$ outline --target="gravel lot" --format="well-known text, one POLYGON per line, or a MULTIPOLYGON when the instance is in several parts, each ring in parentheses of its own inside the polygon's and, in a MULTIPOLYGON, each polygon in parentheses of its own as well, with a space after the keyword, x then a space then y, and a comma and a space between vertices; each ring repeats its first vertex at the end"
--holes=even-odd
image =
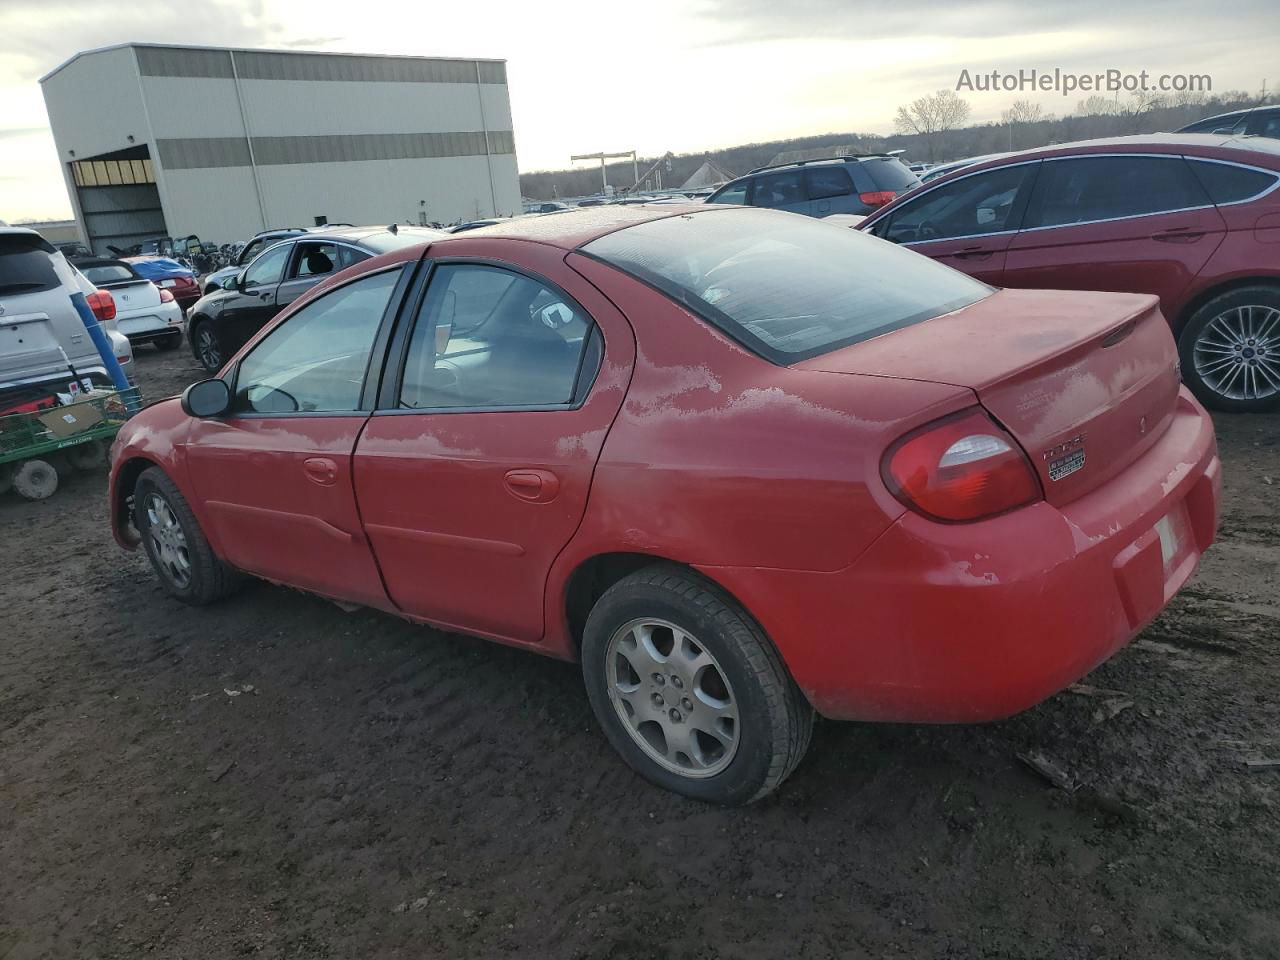
MULTIPOLYGON (((1280 758, 1280 415, 1217 417, 1227 487, 1221 537, 1195 581, 1142 637, 1087 679, 1096 695, 1069 692, 997 726, 934 728, 819 724, 810 756, 777 795, 747 810, 708 809, 650 787, 622 766, 593 724, 576 667, 365 612, 346 614, 322 600, 260 583, 215 608, 190 610, 161 593, 142 555, 120 553, 106 528, 105 473, 75 475, 42 504, 0 497, 0 567, 8 571, 0 605, 0 958, 274 957, 875 958, 1280 957, 1280 770, 1247 773, 1245 759, 1280 758), (1072 794, 1052 787, 1016 759, 1039 752, 1082 785, 1072 794)), ((176 391, 199 374, 187 351, 164 355, 142 347, 137 364, 148 397, 176 391)))

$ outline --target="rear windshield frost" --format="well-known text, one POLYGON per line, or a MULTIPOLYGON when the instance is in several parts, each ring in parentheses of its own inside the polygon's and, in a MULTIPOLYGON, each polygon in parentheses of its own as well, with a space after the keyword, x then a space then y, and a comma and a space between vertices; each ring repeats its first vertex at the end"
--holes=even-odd
POLYGON ((729 207, 712 211, 645 222, 599 238, 581 249, 663 291, 740 342, 775 363, 790 364, 958 309, 989 296, 992 288, 931 259, 845 227, 789 213, 729 207))

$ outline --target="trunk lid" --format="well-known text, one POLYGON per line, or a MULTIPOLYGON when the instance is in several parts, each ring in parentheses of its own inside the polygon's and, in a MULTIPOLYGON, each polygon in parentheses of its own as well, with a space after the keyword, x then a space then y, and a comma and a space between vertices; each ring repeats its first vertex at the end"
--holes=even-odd
POLYGON ((805 361, 798 368, 944 383, 971 388, 984 408, 1020 442, 1040 477, 1048 503, 1062 505, 1100 486, 1144 454, 1168 427, 1174 413, 1180 384, 1175 343, 1154 296, 1111 293, 1004 290, 961 310, 805 361))
POLYGON ((127 313, 148 307, 154 307, 160 304, 160 288, 150 280, 123 280, 97 284, 98 288, 109 291, 115 299, 119 313, 127 313))

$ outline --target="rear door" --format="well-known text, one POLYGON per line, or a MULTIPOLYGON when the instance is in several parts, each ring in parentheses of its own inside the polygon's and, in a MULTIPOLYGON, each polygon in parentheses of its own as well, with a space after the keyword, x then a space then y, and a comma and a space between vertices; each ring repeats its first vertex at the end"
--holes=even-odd
POLYGON ((1159 297, 1167 317, 1171 317, 1182 294, 1225 236, 1225 223, 1183 157, 1129 154, 1125 155, 1090 155, 1045 160, 1028 205, 1022 229, 1010 242, 1003 284, 1014 288, 1071 289, 1151 293, 1159 297))
POLYGON ((1036 175, 1038 162, 1005 166, 968 175, 925 190, 910 198, 871 228, 874 234, 903 245, 993 285, 1004 284, 1007 251, 1019 225, 1036 175))
POLYGON ((843 165, 830 165, 804 169, 803 178, 810 204, 810 214, 817 217, 823 217, 835 212, 849 212, 854 202, 854 186, 849 174, 843 165))
POLYGON ((781 172, 758 175, 753 180, 749 203, 753 206, 784 210, 809 215, 812 208, 802 178, 802 170, 797 168, 781 172))
POLYGON ((427 621, 516 642, 534 643, 543 637, 545 586, 552 562, 574 534, 583 515, 595 465, 610 426, 622 402, 634 357, 634 336, 618 310, 563 262, 563 251, 522 243, 518 262, 499 264, 490 259, 511 249, 478 242, 450 242, 450 252, 488 260, 436 262, 420 306, 393 348, 380 405, 364 429, 356 453, 356 490, 362 516, 392 600, 406 613, 427 621))
POLYGON ((184 449, 192 481, 221 554, 236 567, 264 577, 332 597, 383 608, 389 607, 369 545, 361 530, 352 481, 352 453, 373 401, 365 389, 373 355, 382 356, 385 325, 407 282, 402 264, 337 286, 304 306, 265 336, 238 362, 233 381, 235 399, 232 413, 221 418, 193 420, 184 449))

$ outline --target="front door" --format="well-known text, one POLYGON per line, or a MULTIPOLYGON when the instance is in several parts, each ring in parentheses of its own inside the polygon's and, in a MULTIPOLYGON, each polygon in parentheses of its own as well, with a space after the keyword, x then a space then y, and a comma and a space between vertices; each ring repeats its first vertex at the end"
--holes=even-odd
MULTIPOLYGON (((635 353, 631 327, 608 301, 563 264, 562 253, 536 248, 522 255, 527 273, 488 263, 445 261, 434 265, 421 309, 398 360, 400 375, 389 373, 383 395, 357 446, 355 473, 357 500, 391 597, 404 612, 427 621, 510 641, 532 643, 542 638, 545 584, 553 561, 576 531, 585 509, 592 474, 609 427, 620 406, 635 353)), ((485 251, 483 240, 465 249, 451 243, 449 252, 485 251)))
POLYGON ((1225 222, 1183 158, 1131 155, 1073 157, 1045 161, 1027 210, 1022 230, 1010 243, 1003 285, 1022 288, 1074 289, 1150 293, 1160 297, 1167 316, 1225 236, 1225 222))
POLYGON ((339 286, 301 308, 265 336, 238 364, 234 374, 234 407, 227 417, 194 421, 185 446, 189 470, 213 538, 225 560, 242 570, 324 595, 384 608, 389 605, 355 505, 351 457, 372 400, 365 397, 365 381, 373 345, 403 268, 395 267, 339 286))
POLYGON ((293 243, 282 243, 271 248, 254 260, 246 270, 243 281, 224 304, 221 313, 221 324, 227 340, 226 348, 228 353, 242 345, 278 312, 276 295, 293 248, 293 243))

